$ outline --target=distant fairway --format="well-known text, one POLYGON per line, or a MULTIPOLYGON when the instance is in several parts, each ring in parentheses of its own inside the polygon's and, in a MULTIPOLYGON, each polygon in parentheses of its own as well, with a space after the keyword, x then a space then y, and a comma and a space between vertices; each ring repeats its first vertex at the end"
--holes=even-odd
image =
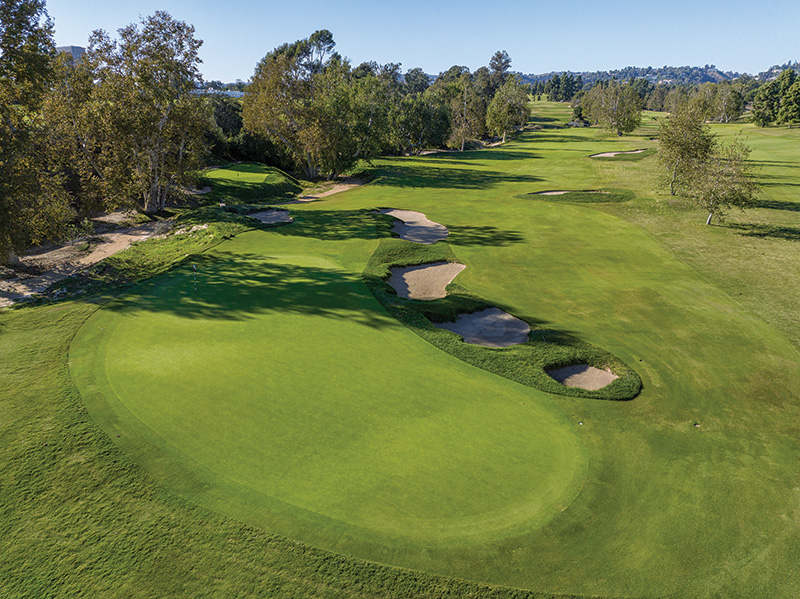
MULTIPOLYGON (((636 135, 618 138, 598 130, 558 128, 569 116, 566 105, 539 103, 535 116, 544 127, 496 149, 379 160, 372 184, 291 209, 294 223, 242 233, 109 301, 75 299, 0 314, 0 382, 7 391, 1 398, 0 591, 12 596, 186 597, 514 597, 732 597, 795 598, 800 584, 800 270, 800 212, 797 199, 800 130, 759 129, 741 124, 713 127, 727 137, 743 132, 762 168, 763 193, 758 209, 732 216, 727 226, 704 227, 704 214, 655 189, 654 159, 591 159, 591 154, 653 147, 657 115, 648 114, 636 135), (465 266, 456 285, 530 323, 533 331, 559 331, 608 351, 642 376, 642 394, 621 402, 547 394, 469 365, 427 342, 389 315, 371 294, 361 275, 380 242, 373 208, 416 210, 449 229, 448 250, 465 266), (627 190, 615 203, 535 195, 542 190, 627 190), (196 294, 191 263, 198 267, 196 294)), ((260 165, 244 164, 208 174, 217 181, 212 204, 192 217, 213 222, 192 247, 221 239, 215 218, 232 228, 235 215, 216 204, 256 204, 297 194, 293 180, 260 165)), ((148 272, 153 254, 186 255, 178 235, 134 248, 131 271, 148 272)))

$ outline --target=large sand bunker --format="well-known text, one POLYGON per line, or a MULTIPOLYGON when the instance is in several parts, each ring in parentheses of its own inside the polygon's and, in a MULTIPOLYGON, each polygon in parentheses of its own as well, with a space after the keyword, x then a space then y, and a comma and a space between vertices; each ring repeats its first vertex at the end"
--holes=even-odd
POLYGON ((636 149, 638 150, 626 151, 607 152, 590 155, 591 158, 599 158, 614 157, 618 155, 631 154, 636 154, 641 153, 645 151, 644 149, 636 149))
POLYGON ((257 220, 265 224, 274 224, 291 223, 293 220, 288 211, 284 210, 273 210, 275 209, 254 213, 248 214, 248 216, 257 220))
POLYGON ((568 387, 575 387, 590 390, 598 390, 608 385, 619 377, 607 369, 600 369, 584 364, 577 364, 557 369, 549 370, 546 373, 555 380, 568 387))
POLYGON ((441 323, 433 326, 449 330, 461 336, 464 342, 493 348, 506 347, 527 342, 531 327, 525 322, 497 308, 489 308, 478 312, 459 315, 455 322, 441 323))
POLYGON ((387 214, 398 220, 394 225, 393 231, 399 235, 401 239, 423 244, 432 244, 438 241, 446 239, 449 232, 447 228, 440 224, 430 220, 423 214, 415 211, 392 209, 385 209, 380 211, 383 214, 387 214))
POLYGON ((447 262, 431 263, 407 267, 390 269, 391 275, 388 282, 395 290, 399 296, 407 299, 430 300, 446 297, 446 287, 466 266, 462 264, 447 262))

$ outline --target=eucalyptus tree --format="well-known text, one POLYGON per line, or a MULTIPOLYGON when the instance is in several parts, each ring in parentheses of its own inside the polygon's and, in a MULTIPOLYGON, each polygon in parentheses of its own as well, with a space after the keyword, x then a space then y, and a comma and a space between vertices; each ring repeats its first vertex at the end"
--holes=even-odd
POLYGON ((633 131, 641 122, 642 104, 641 98, 630 84, 622 85, 615 81, 602 84, 595 85, 586 95, 582 102, 584 115, 588 115, 591 120, 600 124, 603 128, 613 131, 619 136, 633 131))
POLYGON ((105 31, 97 30, 91 36, 88 50, 84 58, 94 81, 89 100, 89 112, 99 150, 96 162, 97 177, 102 181, 104 193, 121 204, 132 199, 147 213, 163 210, 167 200, 177 187, 189 182, 191 172, 202 164, 205 150, 204 136, 211 119, 210 106, 192 93, 201 81, 198 52, 202 42, 194 37, 194 26, 172 18, 168 12, 158 11, 137 24, 132 24, 118 31, 119 40, 113 40, 105 31))
POLYGON ((518 78, 510 76, 497 92, 489 105, 487 113, 487 127, 492 134, 501 135, 504 143, 508 134, 524 126, 530 116, 530 110, 528 106, 528 99, 527 87, 522 85, 518 78))
POLYGON ((52 171, 48 162, 49 147, 44 143, 43 130, 39 116, 42 97, 52 82, 55 51, 53 36, 53 25, 47 14, 44 0, 4 0, 0 5, 0 263, 13 260, 14 251, 58 234, 70 214, 68 199, 60 184, 59 173, 52 171))

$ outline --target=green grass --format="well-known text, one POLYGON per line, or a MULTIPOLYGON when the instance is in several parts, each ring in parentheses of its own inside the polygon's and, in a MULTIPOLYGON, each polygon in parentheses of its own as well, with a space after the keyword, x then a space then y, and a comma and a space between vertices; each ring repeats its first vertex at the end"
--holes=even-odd
POLYGON ((220 168, 206 170, 201 177, 201 185, 210 185, 212 189, 205 199, 228 204, 247 203, 274 203, 293 199, 303 188, 300 182, 279 169, 258 163, 246 162, 225 165, 220 168))
MULTIPOLYGON (((763 205, 720 226, 705 227, 702 213, 654 188, 655 160, 597 161, 590 153, 651 146, 658 115, 649 115, 635 135, 618 138, 596 129, 543 128, 499 148, 409 159, 384 159, 372 185, 321 202, 293 207, 294 224, 239 234, 192 259, 201 268, 196 296, 187 262, 144 281, 100 310, 96 299, 17 309, 0 315, 0 464, 0 588, 5 596, 519 597, 553 593, 581 596, 793 597, 799 587, 800 389, 797 249, 796 170, 799 132, 738 125, 714 127, 726 138, 742 131, 762 165, 763 205), (468 267, 459 275, 456 296, 497 305, 543 328, 557 330, 612 353, 640 373, 644 387, 633 402, 605 402, 543 393, 469 365, 428 343, 396 320, 372 296, 360 277, 386 228, 365 210, 379 206, 418 210, 451 229, 447 250, 468 267), (631 201, 594 204, 519 199, 520 194, 576 187, 580 189, 628 189, 631 201), (367 562, 363 559, 416 569, 412 571, 367 562)), ((567 122, 567 106, 543 102, 535 111, 543 125, 567 122)), ((143 252, 129 264, 131 272, 147 272, 143 252)), ((423 256, 404 249, 398 261, 423 256)))

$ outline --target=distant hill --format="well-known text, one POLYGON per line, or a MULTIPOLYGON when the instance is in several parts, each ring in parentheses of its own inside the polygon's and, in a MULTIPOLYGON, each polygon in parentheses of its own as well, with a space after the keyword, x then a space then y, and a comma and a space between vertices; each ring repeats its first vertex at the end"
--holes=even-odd
MULTIPOLYGON (((541 74, 520 74, 523 81, 527 83, 545 82, 557 74, 569 74, 576 77, 580 75, 585 83, 593 83, 597 81, 616 79, 622 81, 632 78, 643 78, 658 84, 698 84, 706 82, 716 82, 732 80, 744 74, 731 71, 721 71, 714 65, 706 65, 701 67, 691 66, 635 67, 631 66, 621 69, 608 71, 580 72, 572 71, 552 72, 541 74)), ((776 78, 785 68, 792 68, 800 74, 800 62, 789 62, 783 65, 775 65, 753 77, 760 81, 765 81, 776 78)))

